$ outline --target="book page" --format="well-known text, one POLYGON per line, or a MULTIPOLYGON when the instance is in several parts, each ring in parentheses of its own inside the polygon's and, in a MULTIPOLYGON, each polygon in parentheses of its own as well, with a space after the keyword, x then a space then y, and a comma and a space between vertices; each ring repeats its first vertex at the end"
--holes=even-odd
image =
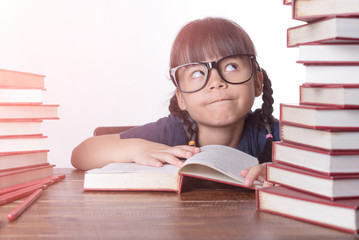
POLYGON ((165 164, 161 167, 156 167, 140 165, 136 163, 110 163, 102 168, 94 169, 88 171, 86 172, 90 174, 103 173, 126 173, 143 172, 147 173, 152 172, 159 172, 171 174, 176 175, 178 174, 178 167, 169 164, 165 164))
MULTIPOLYGON (((181 168, 180 171, 182 173, 186 173, 220 180, 218 172, 223 174, 240 182, 244 180, 240 175, 240 171, 252 166, 259 164, 258 160, 254 157, 237 149, 225 146, 219 145, 208 145, 201 148, 201 152, 196 154, 187 160, 181 168), (208 167, 213 169, 217 171, 209 170, 208 167)), ((260 183, 256 181, 256 184, 260 183)))

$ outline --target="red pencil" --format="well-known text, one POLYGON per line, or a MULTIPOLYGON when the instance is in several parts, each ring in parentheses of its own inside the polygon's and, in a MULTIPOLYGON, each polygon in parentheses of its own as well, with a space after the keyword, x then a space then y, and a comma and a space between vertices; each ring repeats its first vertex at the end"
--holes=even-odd
POLYGON ((58 176, 53 176, 53 178, 48 180, 41 183, 36 184, 28 187, 16 190, 17 191, 10 192, 6 194, 0 195, 0 205, 2 205, 13 201, 27 196, 31 194, 38 189, 44 189, 48 186, 61 180, 65 178, 65 175, 60 175, 58 176))
POLYGON ((41 189, 38 189, 34 192, 21 203, 21 204, 8 214, 8 220, 11 221, 15 220, 18 217, 34 202, 40 197, 43 191, 43 189, 39 188, 41 189))
POLYGON ((49 180, 53 178, 55 176, 52 176, 48 177, 31 181, 30 182, 26 182, 24 183, 11 186, 0 189, 0 195, 6 194, 21 189, 31 186, 36 185, 49 180))

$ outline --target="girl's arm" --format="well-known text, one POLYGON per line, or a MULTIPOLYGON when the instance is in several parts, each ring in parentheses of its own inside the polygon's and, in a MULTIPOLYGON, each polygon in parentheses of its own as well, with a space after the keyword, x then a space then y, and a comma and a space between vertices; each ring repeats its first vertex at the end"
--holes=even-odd
POLYGON ((139 164, 159 167, 163 165, 163 163, 168 163, 177 166, 181 166, 183 162, 178 159, 181 158, 188 158, 201 150, 199 148, 188 146, 178 146, 172 147, 162 144, 149 141, 142 139, 120 139, 120 134, 111 134, 107 135, 104 135, 92 137, 85 140, 74 149, 72 153, 71 162, 74 167, 83 170, 87 170, 102 167, 110 163, 117 162, 135 162, 139 164))

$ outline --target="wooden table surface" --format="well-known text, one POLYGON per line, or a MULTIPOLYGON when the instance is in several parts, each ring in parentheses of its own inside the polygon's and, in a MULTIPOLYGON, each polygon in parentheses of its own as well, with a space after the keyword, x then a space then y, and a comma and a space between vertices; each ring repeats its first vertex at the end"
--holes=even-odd
POLYGON ((254 191, 205 182, 187 181, 186 186, 186 191, 180 195, 169 192, 82 192, 84 172, 72 169, 54 169, 57 174, 66 173, 66 179, 46 189, 40 198, 16 220, 8 223, 6 215, 22 201, 13 202, 0 207, 0 239, 141 239, 274 239, 359 239, 358 236, 276 215, 256 211, 254 191))

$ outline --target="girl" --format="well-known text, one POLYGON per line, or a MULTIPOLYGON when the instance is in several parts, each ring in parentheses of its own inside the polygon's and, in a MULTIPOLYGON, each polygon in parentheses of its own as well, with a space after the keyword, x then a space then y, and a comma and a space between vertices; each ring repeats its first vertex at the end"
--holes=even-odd
POLYGON ((221 18, 206 18, 190 22, 181 29, 173 43, 170 58, 170 76, 176 87, 176 91, 170 102, 170 115, 155 122, 129 130, 120 134, 98 136, 87 139, 73 150, 71 162, 74 167, 84 170, 101 167, 111 162, 135 162, 139 164, 161 167, 165 163, 181 166, 181 158, 188 158, 200 151, 199 147, 211 144, 226 145, 248 153, 258 158, 260 164, 252 167, 241 172, 247 186, 251 186, 255 179, 264 182, 264 162, 271 161, 271 146, 273 140, 279 140, 278 122, 272 117, 273 103, 271 83, 265 71, 258 66, 254 45, 245 31, 237 24, 229 20, 221 18), (251 112, 255 97, 262 95, 263 103, 261 109, 251 112), (189 141, 196 146, 188 146, 189 141))

